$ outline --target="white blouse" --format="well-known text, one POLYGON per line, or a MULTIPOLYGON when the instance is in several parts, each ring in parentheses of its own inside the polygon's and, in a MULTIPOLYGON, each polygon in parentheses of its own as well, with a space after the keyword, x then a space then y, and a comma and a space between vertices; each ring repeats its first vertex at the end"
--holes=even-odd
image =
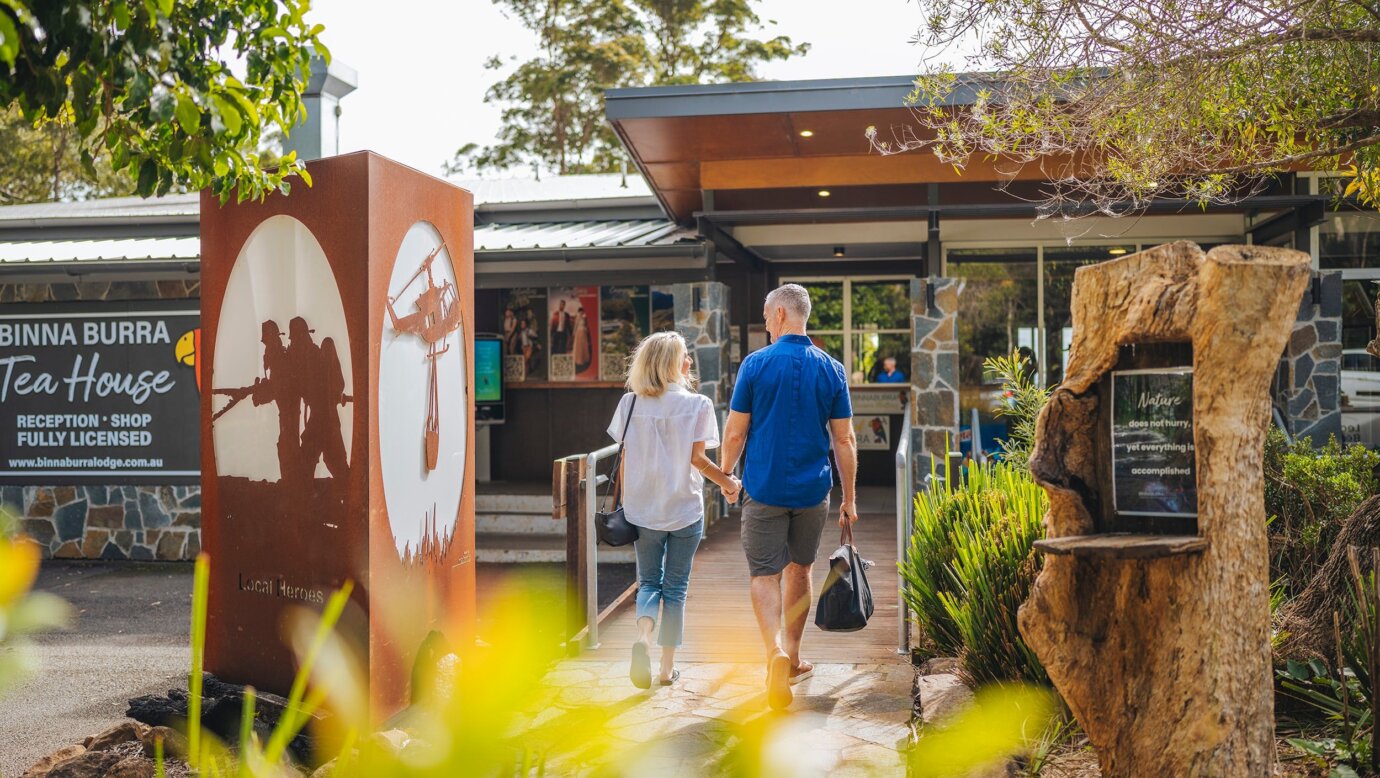
MULTIPOLYGON (((659 397, 638 396, 627 432, 623 455, 623 504, 626 518, 634 525, 654 530, 673 531, 691 525, 703 516, 703 477, 690 463, 693 443, 704 442, 706 450, 719 446, 719 433, 712 403, 709 398, 673 384, 659 397)), ((622 397, 607 432, 616 441, 621 440, 626 414, 633 397, 629 394, 622 397)))

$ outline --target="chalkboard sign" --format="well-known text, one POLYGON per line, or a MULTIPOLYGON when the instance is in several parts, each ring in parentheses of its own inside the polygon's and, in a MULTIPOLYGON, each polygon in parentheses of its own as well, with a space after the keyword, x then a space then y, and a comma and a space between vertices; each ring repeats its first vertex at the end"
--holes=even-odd
POLYGON ((1113 371, 1111 378, 1111 441, 1113 509, 1118 515, 1133 516, 1192 517, 1197 515, 1195 452, 1193 430, 1192 368, 1184 368, 1113 371))

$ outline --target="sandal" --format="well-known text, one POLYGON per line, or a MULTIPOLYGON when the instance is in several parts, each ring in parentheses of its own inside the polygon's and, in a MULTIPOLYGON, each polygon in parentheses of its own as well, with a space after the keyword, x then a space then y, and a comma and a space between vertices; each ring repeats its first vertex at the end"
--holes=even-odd
POLYGON ((789 658, 785 653, 781 652, 774 655, 769 662, 768 671, 768 702, 771 708, 778 710, 783 710, 790 706, 793 700, 793 694, 790 687, 791 664, 789 658))
POLYGON ((649 689, 651 685, 651 678, 650 661, 647 646, 644 642, 638 641, 633 644, 632 651, 632 658, 630 666, 630 679, 635 686, 640 689, 649 689))
POLYGON ((659 680, 660 686, 671 686, 680 678, 680 670, 673 668, 671 675, 669 679, 663 679, 659 680))
POLYGON ((791 672, 789 683, 794 685, 813 677, 814 666, 810 663, 802 660, 791 672))

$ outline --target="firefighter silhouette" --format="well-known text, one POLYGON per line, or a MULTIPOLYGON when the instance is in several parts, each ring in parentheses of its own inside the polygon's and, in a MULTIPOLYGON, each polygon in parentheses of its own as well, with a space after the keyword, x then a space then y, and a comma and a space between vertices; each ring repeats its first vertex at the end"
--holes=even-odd
POLYGON ((261 343, 264 348, 262 374, 249 386, 231 389, 214 389, 215 394, 231 397, 230 402, 213 415, 213 423, 247 397, 257 406, 273 403, 277 406, 279 433, 276 447, 281 481, 297 486, 313 481, 317 463, 323 459, 332 478, 346 475, 348 466, 340 421, 336 407, 353 401, 344 391, 344 377, 334 340, 328 337, 319 346, 312 338, 313 331, 303 317, 294 317, 289 323, 288 343, 284 345, 282 331, 276 322, 269 320, 261 324, 261 343))
POLYGON ((343 478, 350 465, 345 458, 345 438, 341 431, 341 418, 335 408, 349 402, 349 397, 345 395, 345 377, 333 338, 326 338, 318 345, 312 341, 312 332, 306 325, 306 320, 299 316, 287 323, 288 340, 287 356, 300 366, 309 367, 309 371, 298 371, 305 380, 302 384, 302 399, 306 407, 306 425, 302 432, 302 463, 305 479, 311 480, 316 471, 316 462, 326 458, 326 469, 335 480, 343 478))

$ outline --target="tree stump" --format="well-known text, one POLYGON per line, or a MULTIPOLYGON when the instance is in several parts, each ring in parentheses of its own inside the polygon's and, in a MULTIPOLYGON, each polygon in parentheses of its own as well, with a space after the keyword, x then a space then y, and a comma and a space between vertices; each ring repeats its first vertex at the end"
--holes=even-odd
POLYGON ((1191 343, 1193 352, 1193 434, 1197 480, 1197 530, 1208 546, 1192 553, 1146 559, 1071 555, 1049 556, 1019 617, 1020 630, 1097 749, 1104 776, 1256 776, 1268 774, 1274 757, 1267 542, 1263 502, 1263 445, 1270 414, 1268 388, 1310 273, 1308 256, 1288 249, 1225 245, 1205 254, 1193 243, 1179 242, 1077 270, 1072 297, 1074 336, 1066 376, 1039 417, 1031 469, 1051 498, 1045 525, 1049 539, 1094 533, 1099 495, 1098 382, 1116 364, 1121 346, 1145 343, 1191 343))

